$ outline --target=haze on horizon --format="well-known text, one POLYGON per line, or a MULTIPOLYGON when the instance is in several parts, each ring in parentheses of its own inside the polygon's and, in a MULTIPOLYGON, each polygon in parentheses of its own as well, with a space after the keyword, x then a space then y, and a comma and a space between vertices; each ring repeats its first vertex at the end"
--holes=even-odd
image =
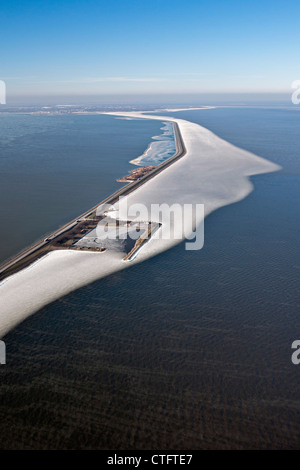
POLYGON ((7 104, 21 102, 56 102, 63 99, 69 102, 89 100, 93 103, 99 96, 108 102, 118 100, 143 102, 155 102, 162 96, 166 102, 176 102, 192 100, 201 96, 240 96, 241 100, 248 96, 254 98, 259 95, 268 98, 268 94, 289 93, 293 81, 299 79, 298 56, 300 3, 294 0, 287 2, 280 0, 275 3, 269 0, 242 2, 236 0, 220 1, 190 0, 184 4, 177 0, 152 0, 148 2, 115 0, 108 2, 92 0, 83 1, 57 0, 41 2, 37 0, 13 0, 2 5, 2 44, 0 78, 7 83, 7 104))

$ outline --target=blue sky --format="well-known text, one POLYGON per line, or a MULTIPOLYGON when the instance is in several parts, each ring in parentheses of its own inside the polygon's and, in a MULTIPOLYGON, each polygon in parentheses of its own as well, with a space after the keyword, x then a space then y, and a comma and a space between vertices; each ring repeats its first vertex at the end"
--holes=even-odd
POLYGON ((293 80, 300 79, 299 59, 300 29, 300 1, 238 0, 209 1, 193 0, 180 1, 174 0, 123 0, 21 1, 11 0, 1 3, 1 59, 0 78, 7 83, 8 101, 10 95, 126 94, 232 92, 279 92, 289 90, 293 80))

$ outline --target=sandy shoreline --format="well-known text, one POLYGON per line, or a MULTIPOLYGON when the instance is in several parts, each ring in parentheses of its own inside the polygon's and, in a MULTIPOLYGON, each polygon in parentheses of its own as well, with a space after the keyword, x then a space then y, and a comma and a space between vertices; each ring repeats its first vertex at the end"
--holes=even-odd
MULTIPOLYGON (((126 201, 129 206, 136 203, 142 203, 150 209, 151 204, 166 203, 170 205, 175 203, 184 204, 205 204, 205 216, 221 207, 243 199, 252 191, 253 187, 249 179, 250 176, 279 170, 279 166, 236 147, 220 138, 198 124, 171 117, 149 115, 133 112, 112 112, 107 114, 132 118, 177 122, 187 151, 183 158, 176 162, 127 196, 126 201)), ((76 289, 115 272, 141 262, 178 244, 182 239, 175 238, 164 240, 154 237, 132 262, 124 262, 122 254, 108 251, 102 254, 70 251, 55 251, 41 259, 36 263, 8 278, 0 286, 1 300, 0 325, 0 337, 4 336, 7 332, 30 315, 49 303, 76 289)), ((178 233, 183 221, 179 221, 178 226, 174 225, 174 234, 178 233)), ((197 224, 203 222, 197 219, 197 224)))

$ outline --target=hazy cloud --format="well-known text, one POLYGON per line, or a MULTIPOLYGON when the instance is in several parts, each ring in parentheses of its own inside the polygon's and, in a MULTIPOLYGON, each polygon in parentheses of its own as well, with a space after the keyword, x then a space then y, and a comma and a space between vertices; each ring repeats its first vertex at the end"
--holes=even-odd
POLYGON ((115 77, 89 77, 72 79, 66 80, 60 80, 55 82, 58 83, 88 83, 109 82, 155 82, 166 81, 166 79, 162 78, 155 78, 151 77, 147 78, 143 77, 122 77, 119 76, 115 77))

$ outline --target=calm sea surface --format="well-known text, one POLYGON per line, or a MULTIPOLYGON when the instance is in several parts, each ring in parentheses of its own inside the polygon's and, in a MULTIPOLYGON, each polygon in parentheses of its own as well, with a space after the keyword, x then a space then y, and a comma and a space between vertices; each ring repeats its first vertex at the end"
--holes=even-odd
MULTIPOLYGON (((245 200, 218 210, 207 218, 205 226, 205 247, 200 251, 184 251, 184 243, 144 263, 91 284, 49 305, 6 336, 7 365, 0 368, 0 449, 139 449, 300 448, 299 367, 291 363, 291 342, 300 338, 299 299, 299 244, 300 114, 297 110, 220 108, 212 110, 175 113, 180 117, 202 124, 226 140, 280 164, 284 169, 280 172, 251 178, 256 189, 245 200)), ((108 132, 97 127, 97 116, 30 117, 26 135, 9 144, 20 152, 9 172, 21 182, 34 165, 47 182, 52 171, 61 180, 61 194, 53 194, 51 184, 27 196, 30 184, 18 187, 16 199, 9 202, 11 221, 20 216, 25 230, 29 230, 22 212, 30 211, 30 222, 39 225, 28 206, 37 197, 47 209, 50 229, 69 219, 117 187, 115 178, 129 169, 128 159, 142 154, 152 135, 158 134, 159 124, 154 122, 118 121, 107 117, 108 132), (62 172, 43 155, 60 155, 62 172), (23 161, 24 140, 31 146, 32 160, 23 161), (46 140, 40 139, 36 149, 35 127, 44 129, 46 140), (72 147, 66 152, 66 135, 72 135, 72 147), (67 190, 72 200, 65 201, 67 190), (39 158, 44 158, 45 170, 39 158), (87 174, 81 179, 83 168, 87 174), (76 185, 69 183, 76 177, 76 185)), ((24 116, 11 116, 12 135, 18 119, 25 120, 24 116)), ((14 191, 6 186, 1 193, 12 198, 14 191)))

